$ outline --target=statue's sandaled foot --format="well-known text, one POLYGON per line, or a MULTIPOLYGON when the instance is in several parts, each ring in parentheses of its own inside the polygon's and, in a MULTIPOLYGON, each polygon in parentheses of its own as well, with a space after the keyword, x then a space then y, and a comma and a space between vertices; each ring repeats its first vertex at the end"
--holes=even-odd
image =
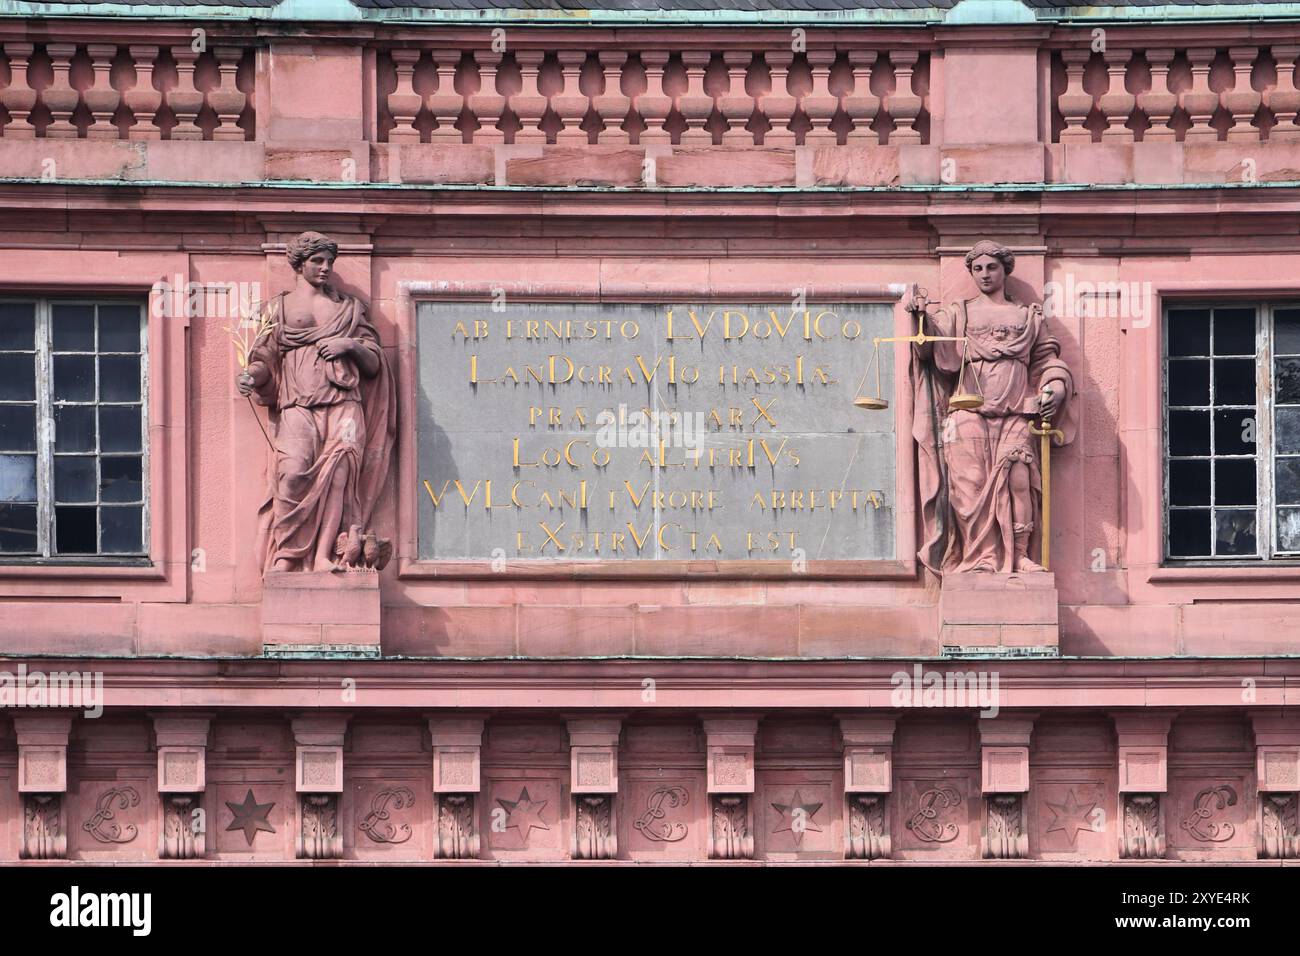
POLYGON ((1015 570, 1019 572, 1045 572, 1047 569, 1023 555, 1017 557, 1015 570))
POLYGON ((995 570, 993 566, 990 562, 981 559, 971 570, 975 572, 982 572, 991 573, 995 570))

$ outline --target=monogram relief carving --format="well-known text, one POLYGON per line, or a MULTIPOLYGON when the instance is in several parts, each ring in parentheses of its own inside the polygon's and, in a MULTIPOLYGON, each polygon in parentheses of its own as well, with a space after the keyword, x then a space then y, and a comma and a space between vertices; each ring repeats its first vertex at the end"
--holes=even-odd
POLYGON ((654 842, 679 842, 688 835, 688 825, 680 821, 667 821, 668 811, 686 805, 689 800, 689 793, 683 786, 659 787, 647 797, 646 808, 632 824, 645 838, 654 842))
POLYGON ((412 807, 415 801, 415 796, 412 790, 406 787, 398 787, 385 789, 375 794, 370 803, 370 808, 358 825, 360 830, 372 841, 378 843, 400 844, 409 840, 413 834, 410 825, 405 823, 394 825, 391 821, 392 813, 412 807))
POLYGON ((90 834, 92 838, 101 843, 124 844, 133 841, 139 832, 135 824, 122 825, 116 818, 115 811, 130 809, 140 804, 140 797, 135 788, 129 787, 113 788, 106 791, 97 799, 95 812, 82 825, 82 829, 90 834))
POLYGON ((1235 832, 1233 824, 1225 820, 1215 821, 1215 816, 1229 807, 1237 805, 1237 794, 1229 784, 1202 789, 1193 800, 1193 809, 1186 819, 1181 821, 1180 825, 1191 837, 1199 842, 1223 842, 1231 839, 1235 832))
POLYGON ((916 808, 905 825, 918 840, 927 843, 946 843, 955 839, 960 831, 959 825, 948 819, 949 811, 961 805, 961 795, 952 787, 942 786, 928 788, 919 794, 916 808))

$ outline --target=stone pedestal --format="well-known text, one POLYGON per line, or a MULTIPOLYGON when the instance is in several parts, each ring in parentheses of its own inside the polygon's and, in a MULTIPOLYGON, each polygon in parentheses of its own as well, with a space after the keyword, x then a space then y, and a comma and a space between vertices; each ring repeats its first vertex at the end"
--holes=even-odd
POLYGON ((319 654, 367 657, 380 655, 380 601, 379 576, 376 572, 360 570, 333 572, 269 572, 265 575, 262 608, 262 627, 264 651, 268 656, 307 655, 319 654))
POLYGON ((941 643, 946 653, 966 654, 987 653, 1009 656, 1055 656, 1059 651, 1058 596, 1052 572, 1004 573, 969 572, 943 575, 940 595, 941 643))

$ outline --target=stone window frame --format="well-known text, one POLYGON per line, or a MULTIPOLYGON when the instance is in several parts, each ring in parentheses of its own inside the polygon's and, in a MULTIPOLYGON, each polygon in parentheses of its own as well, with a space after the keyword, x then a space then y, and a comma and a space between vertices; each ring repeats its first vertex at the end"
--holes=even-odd
MULTIPOLYGON (((508 299, 533 302, 624 303, 679 298, 723 304, 742 301, 787 300, 791 290, 785 286, 746 283, 744 288, 724 291, 649 288, 642 282, 604 276, 598 286, 578 280, 556 280, 539 293, 536 283, 518 280, 469 279, 450 284, 410 280, 398 281, 395 308, 399 381, 412 386, 399 388, 398 482, 396 560, 399 578, 406 580, 661 580, 665 579, 750 580, 914 580, 918 574, 914 455, 910 429, 900 424, 911 420, 911 394, 906 387, 909 350, 895 348, 896 478, 895 557, 888 559, 865 561, 809 561, 807 570, 797 573, 788 563, 738 559, 734 560, 662 561, 625 559, 594 562, 556 562, 540 568, 536 561, 508 561, 504 570, 493 570, 493 560, 419 560, 417 539, 419 496, 416 449, 417 307, 420 301, 486 300, 504 292, 508 299)), ((906 311, 906 287, 837 279, 825 282, 810 279, 810 302, 840 301, 867 304, 893 304, 895 335, 912 335, 914 323, 906 311)))
POLYGON ((134 299, 147 304, 143 354, 149 377, 147 396, 148 495, 145 506, 149 510, 147 560, 126 564, 88 555, 86 563, 27 558, 0 563, 0 589, 9 595, 30 598, 75 598, 176 603, 186 602, 190 561, 190 523, 187 398, 189 394, 188 350, 190 318, 167 316, 168 305, 157 285, 161 277, 190 273, 186 254, 120 253, 115 250, 78 250, 78 269, 66 270, 66 260, 54 261, 44 250, 13 250, 6 274, 25 278, 0 283, 0 297, 134 299), (86 278, 111 275, 112 279, 86 278))

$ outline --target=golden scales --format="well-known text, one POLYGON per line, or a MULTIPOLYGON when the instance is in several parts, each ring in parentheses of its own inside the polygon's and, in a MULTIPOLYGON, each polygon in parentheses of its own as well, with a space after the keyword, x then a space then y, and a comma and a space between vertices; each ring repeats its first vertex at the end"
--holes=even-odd
MULTIPOLYGON (((980 408, 985 402, 976 379, 974 392, 965 391, 965 377, 969 359, 968 337, 951 337, 927 335, 924 331, 924 317, 929 300, 927 292, 914 284, 908 310, 916 316, 918 330, 912 336, 878 337, 873 339, 873 351, 853 401, 856 406, 870 410, 883 410, 889 408, 889 401, 882 396, 879 345, 883 342, 905 342, 919 344, 936 341, 946 341, 961 342, 963 346, 962 363, 959 371, 957 389, 951 396, 948 403, 949 410, 980 408), (875 371, 875 394, 864 394, 864 387, 874 365, 875 371), (912 308, 918 301, 921 308, 912 308)), ((941 307, 936 312, 945 312, 941 307)))

